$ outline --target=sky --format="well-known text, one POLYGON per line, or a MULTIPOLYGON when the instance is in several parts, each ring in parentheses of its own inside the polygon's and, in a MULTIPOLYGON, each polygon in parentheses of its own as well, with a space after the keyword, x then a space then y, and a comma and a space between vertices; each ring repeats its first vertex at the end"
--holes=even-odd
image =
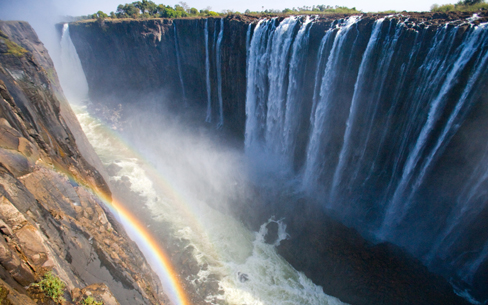
MULTIPOLYGON (((92 14, 100 10, 108 14, 112 11, 116 11, 117 5, 134 2, 133 0, 11 0, 0 0, 0 20, 25 20, 31 24, 49 51, 52 58, 55 60, 59 38, 54 29, 54 24, 65 20, 64 16, 78 16, 92 14)), ((245 1, 239 0, 206 0, 202 1, 190 0, 185 0, 187 5, 199 9, 210 9, 217 12, 228 10, 243 12, 247 9, 254 11, 260 11, 268 9, 282 10, 288 8, 308 6, 324 4, 333 6, 337 5, 341 6, 354 7, 365 12, 372 12, 389 10, 404 11, 429 11, 433 4, 444 4, 457 2, 457 0, 410 0, 406 1, 376 0, 338 0, 334 1, 330 0, 249 0, 245 1)), ((181 0, 152 0, 157 4, 174 5, 180 3, 181 0)))
MULTIPOLYGON (((434 3, 439 4, 454 3, 458 1, 440 0, 414 0, 404 1, 372 0, 368 1, 360 0, 340 0, 334 1, 326 0, 322 1, 318 0, 251 0, 246 1, 228 0, 207 0, 203 1, 185 0, 187 4, 200 10, 209 7, 214 11, 219 12, 226 10, 230 10, 243 12, 247 9, 254 11, 260 11, 264 9, 277 9, 282 10, 286 8, 317 5, 320 4, 346 6, 351 8, 355 7, 360 10, 371 12, 389 10, 406 11, 428 11, 434 3)), ((115 10, 119 4, 129 3, 133 1, 115 0, 0 0, 0 18, 5 19, 10 19, 7 15, 15 16, 24 14, 28 15, 44 9, 60 15, 68 15, 75 16, 91 14, 101 10, 107 13, 115 10)), ((161 3, 173 6, 179 3, 179 0, 152 0, 159 5, 161 3)))

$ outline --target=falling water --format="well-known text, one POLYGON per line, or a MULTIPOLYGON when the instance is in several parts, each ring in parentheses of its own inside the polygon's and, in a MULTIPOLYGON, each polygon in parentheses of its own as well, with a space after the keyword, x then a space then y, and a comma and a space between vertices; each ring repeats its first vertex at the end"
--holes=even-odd
POLYGON ((210 67, 209 42, 208 23, 208 19, 206 19, 205 26, 205 41, 206 59, 205 63, 206 73, 206 77, 207 99, 207 110, 206 117, 205 121, 209 123, 211 122, 211 88, 210 71, 210 67))
POLYGON ((334 101, 334 87, 339 80, 336 78, 339 70, 341 72, 341 54, 343 50, 342 46, 350 33, 356 34, 351 29, 361 19, 357 16, 353 16, 348 18, 344 24, 336 24, 337 28, 329 31, 337 31, 333 43, 332 48, 328 57, 326 66, 322 76, 321 86, 319 89, 319 94, 320 98, 317 103, 313 114, 311 131, 307 151, 307 155, 303 177, 303 185, 305 189, 314 188, 325 163, 324 157, 329 159, 333 158, 330 146, 331 146, 330 139, 322 140, 323 134, 327 135, 327 131, 334 127, 329 125, 331 110, 334 101))
MULTIPOLYGON (((262 20, 257 23, 248 46, 245 145, 247 155, 252 155, 259 149, 296 163, 296 149, 304 149, 304 163, 295 169, 294 179, 301 179, 302 190, 320 200, 326 208, 331 209, 345 221, 367 234, 399 244, 431 266, 441 270, 456 268, 459 278, 470 281, 488 257, 488 240, 484 234, 476 244, 467 245, 461 241, 486 208, 486 157, 464 158, 470 162, 479 162, 470 173, 470 167, 458 169, 467 180, 460 189, 453 202, 424 202, 419 193, 431 193, 437 188, 433 168, 441 162, 446 167, 445 154, 452 140, 465 125, 465 121, 482 97, 488 81, 488 24, 456 26, 448 24, 427 30, 407 20, 388 17, 376 20, 367 31, 365 21, 359 29, 360 17, 353 17, 333 22, 316 47, 315 67, 306 75, 316 75, 310 87, 314 90, 309 102, 305 97, 307 93, 299 81, 309 68, 300 59, 310 57, 307 22, 295 17, 287 17, 276 26, 275 21, 262 20), (294 141, 308 131, 308 146, 297 148, 294 141)), ((472 147, 461 152, 475 154, 472 147)), ((488 146, 478 148, 488 152, 488 146)))
POLYGON ((283 143, 281 152, 288 157, 285 161, 291 169, 293 165, 293 158, 295 151, 296 140, 300 122, 301 112, 300 102, 301 100, 301 94, 305 69, 301 68, 305 65, 305 56, 308 50, 308 41, 310 29, 312 25, 309 16, 307 16, 296 36, 295 40, 292 47, 292 55, 289 63, 288 80, 288 87, 286 97, 286 101, 284 121, 282 132, 283 143))
MULTIPOLYGON (((376 48, 384 19, 379 19, 375 21, 372 33, 362 59, 355 85, 355 89, 350 108, 349 115, 346 125, 346 129, 344 137, 344 142, 339 157, 338 163, 335 170, 332 182, 332 186, 329 201, 329 206, 335 204, 338 199, 338 191, 337 189, 341 179, 347 157, 352 150, 351 143, 351 133, 354 127, 354 121, 359 114, 359 100, 364 98, 364 90, 371 91, 370 87, 365 88, 366 84, 366 70, 369 70, 373 67, 369 61, 373 56, 374 53, 379 53, 376 48)), ((364 150, 358 143, 354 143, 354 150, 363 152, 366 148, 364 143, 364 150)), ((384 72, 388 66, 391 56, 384 56, 384 57, 387 62, 383 69, 384 72)), ((373 107, 377 107, 379 101, 375 100, 373 102, 373 107)), ((373 121, 376 112, 373 109, 371 121, 373 121)), ((379 79, 377 83, 382 84, 384 80, 384 77, 379 79)), ((391 51, 387 46, 382 45, 383 50, 387 50, 391 51)), ((369 131, 371 127, 365 124, 367 130, 369 131)), ((369 136, 369 132, 368 136, 364 139, 367 143, 369 136)), ((392 52, 387 52, 388 55, 392 52)), ((364 111, 361 115, 364 116, 364 111)), ((380 68, 380 73, 382 72, 380 68)))
MULTIPOLYGON (((418 171, 415 171, 417 164, 421 161, 420 157, 426 148, 428 141, 438 121, 444 112, 447 100, 447 95, 452 88, 458 81, 458 76, 486 40, 488 36, 485 27, 477 27, 468 35, 460 53, 446 59, 442 64, 445 67, 447 76, 437 74, 430 80, 425 80, 424 83, 439 83, 440 79, 444 78, 441 88, 431 103, 428 118, 423 127, 412 152, 409 155, 403 171, 402 177, 397 187, 385 214, 385 219, 380 230, 381 237, 390 234, 391 228, 394 223, 401 221, 410 207, 412 200, 423 180, 425 174, 430 167, 431 163, 441 146, 445 146, 448 141, 445 140, 448 134, 452 136, 455 132, 452 128, 458 129, 462 119, 459 115, 465 106, 468 95, 471 91, 473 83, 477 80, 481 71, 486 63, 486 58, 482 60, 477 70, 469 81, 464 92, 450 116, 441 134, 437 139, 435 145, 431 150, 418 171), (409 194, 404 194, 409 186, 411 188, 409 194)), ((449 36, 449 40, 454 39, 449 36)))
POLYGON ((285 79, 288 69, 288 58, 294 38, 294 33, 293 29, 298 22, 298 18, 292 16, 285 19, 281 22, 274 32, 273 38, 270 42, 271 53, 269 55, 269 68, 268 73, 269 91, 267 104, 266 123, 266 131, 265 135, 266 147, 272 153, 276 154, 281 152, 281 144, 283 127, 285 114, 284 112, 285 108, 287 83, 285 79))
POLYGON ((273 36, 275 25, 274 19, 270 20, 260 20, 255 27, 249 49, 249 54, 247 62, 246 116, 245 139, 245 147, 248 152, 255 149, 257 145, 259 146, 264 136, 264 131, 266 119, 265 106, 268 94, 266 83, 268 71, 268 58, 269 56, 267 52, 268 40, 273 36))
POLYGON ((69 77, 61 78, 61 85, 65 88, 64 92, 67 98, 73 103, 79 103, 88 99, 88 85, 82 68, 81 63, 75 48, 71 40, 69 29, 69 24, 63 24, 61 43, 61 65, 58 69, 58 74, 69 75, 69 77))
POLYGON ((251 130, 246 129, 246 149, 250 150, 256 138, 266 151, 282 159, 284 166, 290 169, 293 165, 293 158, 300 115, 300 91, 303 85, 305 56, 308 50, 308 40, 311 22, 310 17, 304 17, 303 21, 299 18, 291 16, 282 21, 278 27, 271 26, 268 22, 259 23, 255 30, 252 42, 249 47, 248 68, 248 80, 247 87, 248 93, 247 97, 248 127, 255 125, 251 130), (264 45, 254 44, 256 38, 265 40, 264 45), (264 90, 262 86, 266 83, 270 86, 264 90), (252 71, 252 67, 256 67, 258 71, 252 71))
POLYGON ((183 77, 182 69, 181 64, 180 53, 180 49, 178 41, 178 35, 177 30, 176 23, 173 23, 174 31, 174 39, 176 55, 177 60, 177 64, 179 76, 182 92, 183 99, 185 102, 186 104, 186 95, 183 77))
POLYGON ((224 27, 224 20, 222 17, 220 20, 220 29, 217 42, 216 43, 216 61, 217 77, 218 87, 219 109, 219 122, 217 126, 219 128, 223 127, 224 121, 223 107, 222 86, 222 69, 221 60, 222 62, 221 53, 221 46, 223 37, 224 27))

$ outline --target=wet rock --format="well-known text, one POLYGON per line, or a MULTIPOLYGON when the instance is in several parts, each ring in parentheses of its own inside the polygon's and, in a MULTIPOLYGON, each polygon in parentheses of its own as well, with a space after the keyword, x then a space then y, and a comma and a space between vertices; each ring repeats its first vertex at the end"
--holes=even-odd
POLYGON ((23 263, 22 262, 17 268, 11 271, 10 272, 12 276, 19 284, 23 286, 27 286, 36 281, 36 277, 30 267, 23 263))
POLYGON ((237 276, 238 276, 239 281, 242 283, 249 281, 249 277, 248 275, 244 273, 238 272, 237 276))
POLYGON ((86 287, 81 290, 77 289, 72 292, 72 297, 74 302, 80 302, 90 296, 94 299, 99 302, 103 302, 104 305, 120 305, 110 290, 105 284, 101 283, 96 283, 98 284, 93 284, 86 287))
MULTIPOLYGON (((137 246, 128 238, 122 226, 118 225, 112 215, 108 217, 92 189, 110 199, 111 193, 103 177, 101 163, 83 134, 76 118, 64 99, 52 64, 42 44, 26 22, 0 22, 0 30, 30 52, 20 57, 0 55, 0 218, 3 222, 0 229, 0 277, 20 292, 25 293, 24 287, 39 279, 47 270, 55 269, 59 277, 66 282, 67 289, 81 288, 83 283, 92 283, 102 281, 111 292, 99 292, 105 304, 170 304, 157 277, 149 268, 137 246), (75 129, 79 137, 75 138, 68 127, 75 129), (79 147, 80 142, 88 159, 81 154, 79 147), (95 169, 88 161, 100 165, 100 169, 95 169)), ((44 298, 42 293, 34 289, 28 289, 41 305, 53 302, 44 298)), ((21 295, 17 300, 25 298, 26 302, 16 302, 11 304, 33 304, 27 295, 21 295)))
POLYGON ((27 221, 23 214, 4 196, 0 196, 0 217, 6 224, 10 226, 11 229, 16 230, 26 223, 27 221))
POLYGON ((19 293, 16 289, 14 289, 6 282, 1 279, 0 280, 0 304, 5 305, 37 305, 33 300, 26 295, 24 294, 19 293))
POLYGON ((121 167, 115 163, 111 163, 108 167, 107 165, 107 173, 111 176, 116 176, 118 172, 123 168, 121 167))
POLYGON ((34 226, 30 225, 26 225, 21 229, 16 232, 15 235, 18 238, 19 244, 27 258, 35 265, 40 266, 46 262, 48 258, 48 252, 46 248, 43 243, 43 239, 38 231, 34 226))
POLYGON ((278 229, 279 227, 277 223, 272 221, 266 226, 267 232, 265 236, 264 236, 266 244, 274 244, 278 239, 278 229))
POLYGON ((0 126, 0 147, 5 149, 16 150, 17 150, 19 143, 19 138, 23 136, 22 135, 14 129, 9 126, 1 125, 0 126))
POLYGON ((13 234, 12 230, 4 221, 0 219, 0 232, 5 235, 10 236, 13 234))

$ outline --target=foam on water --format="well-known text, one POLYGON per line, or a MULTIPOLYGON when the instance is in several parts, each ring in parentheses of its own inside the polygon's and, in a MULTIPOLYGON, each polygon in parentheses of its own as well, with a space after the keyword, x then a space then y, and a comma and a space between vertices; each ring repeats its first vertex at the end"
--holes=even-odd
MULTIPOLYGON (((219 277, 218 285, 223 294, 206 296, 208 301, 223 300, 230 304, 342 304, 339 300, 324 294, 321 287, 315 285, 307 278, 292 267, 275 252, 275 245, 266 244, 263 239, 267 232, 266 226, 271 220, 262 225, 259 232, 250 232, 242 224, 231 217, 211 207, 205 202, 195 199, 191 195, 183 196, 186 207, 176 202, 172 194, 165 194, 165 190, 148 175, 149 164, 143 160, 120 140, 115 133, 111 132, 99 121, 91 117, 82 106, 74 109, 88 138, 105 165, 114 163, 122 168, 113 179, 117 180, 126 175, 131 183, 131 190, 147 198, 146 204, 154 220, 170 224, 172 238, 188 240, 193 248, 193 255, 200 268, 196 279, 188 279, 196 284, 208 281, 212 274, 219 277)), ((282 221, 276 221, 279 225, 278 242, 286 237, 286 227, 282 221)))

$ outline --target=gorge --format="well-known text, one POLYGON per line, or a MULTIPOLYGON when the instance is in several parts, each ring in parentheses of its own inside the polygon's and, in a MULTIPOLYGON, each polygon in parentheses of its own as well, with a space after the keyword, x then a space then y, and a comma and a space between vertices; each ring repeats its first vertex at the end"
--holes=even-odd
MULTIPOLYGON (((486 228, 488 168, 488 99, 488 17, 484 11, 476 15, 460 14, 405 13, 392 15, 255 17, 246 15, 231 15, 224 18, 81 21, 57 25, 61 47, 61 65, 57 67, 63 89, 52 78, 50 91, 66 93, 83 131, 75 123, 69 126, 81 153, 73 153, 88 173, 76 174, 110 193, 138 221, 126 220, 116 209, 105 213, 118 233, 125 229, 147 258, 128 265, 129 276, 117 266, 109 268, 113 274, 123 274, 122 289, 116 280, 106 284, 120 303, 177 304, 197 304, 411 304, 484 304, 488 298, 488 234, 486 228), (154 236, 176 269, 159 266, 141 231, 154 236), (162 289, 152 272, 147 268, 149 264, 162 282, 162 289), (142 275, 136 274, 137 265, 144 266, 142 275), (141 222, 143 228, 130 227, 133 222, 141 222)), ((103 264, 117 260, 110 253, 115 247, 105 235, 106 221, 103 235, 95 236, 103 264)), ((24 101, 13 83, 26 80, 7 67, 2 77, 15 101, 24 101)), ((17 39, 22 31, 17 29, 11 34, 23 48, 27 39, 17 39)), ((73 161, 61 153, 49 155, 68 164, 73 161)), ((10 174, 23 181, 29 179, 9 168, 10 174)), ((72 217, 84 215, 80 207, 74 208, 72 217)), ((65 121, 77 120, 64 109, 65 121)), ((57 133, 61 123, 50 123, 57 133)), ((72 186, 79 194, 82 182, 72 186)), ((92 280, 75 275, 88 284, 92 280)), ((130 251, 139 251, 133 244, 130 251)))
MULTIPOLYGON (((486 211, 486 133, 486 97, 487 32, 484 17, 464 17, 422 14, 413 16, 353 16, 345 18, 292 17, 261 20, 242 20, 240 16, 223 19, 115 21, 102 24, 76 23, 70 25, 71 35, 87 77, 92 100, 104 100, 105 95, 121 102, 131 92, 150 92, 170 88, 176 98, 184 98, 206 109, 206 121, 217 126, 222 125, 243 139, 245 154, 267 159, 275 167, 271 170, 288 182, 295 195, 311 205, 316 204, 347 225, 355 228, 370 240, 392 242, 404 248, 434 271, 462 286, 466 284, 481 295, 486 283, 488 246, 483 221, 486 211)), ((267 206, 268 213, 293 221, 292 207, 267 206)))

